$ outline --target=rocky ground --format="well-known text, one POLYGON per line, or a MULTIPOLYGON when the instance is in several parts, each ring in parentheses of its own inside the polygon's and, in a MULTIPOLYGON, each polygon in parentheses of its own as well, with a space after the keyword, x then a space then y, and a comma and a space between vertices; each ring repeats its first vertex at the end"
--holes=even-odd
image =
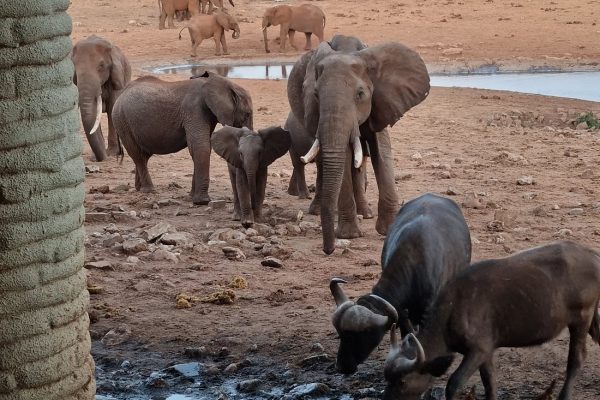
MULTIPOLYGON (((193 206, 190 201, 191 161, 187 152, 151 158, 150 169, 157 193, 143 194, 133 190, 133 164, 127 156, 122 165, 113 160, 96 164, 86 144, 86 265, 91 296, 91 325, 100 396, 117 399, 163 399, 176 392, 190 399, 294 398, 311 397, 350 399, 378 398, 383 386, 381 367, 389 346, 386 341, 351 378, 335 374, 333 364, 338 341, 329 319, 334 307, 327 285, 331 276, 347 279, 346 291, 351 297, 368 292, 380 275, 379 258, 384 238, 375 232, 373 219, 360 221, 365 237, 341 242, 332 256, 322 255, 319 219, 306 213, 310 200, 299 200, 285 193, 292 168, 287 155, 270 166, 264 222, 246 230, 232 219, 231 191, 225 161, 212 154, 210 193, 214 201, 208 206, 193 206)), ((599 133, 576 121, 585 112, 600 114, 599 103, 483 90, 433 88, 428 99, 410 112, 391 129, 396 163, 396 186, 402 202, 427 191, 445 195, 460 203, 472 233, 474 260, 500 256, 563 237, 596 247, 600 236, 599 133)), ((314 1, 328 13, 327 37, 336 32, 358 35, 372 46, 386 40, 398 40, 418 50, 433 71, 490 63, 521 68, 538 65, 594 69, 600 60, 598 14, 594 11, 599 1, 541 2, 447 1, 366 2, 314 1)), ((188 62, 189 41, 178 41, 176 30, 159 31, 155 1, 121 1, 79 0, 71 6, 75 41, 95 32, 120 46, 133 64, 135 77, 147 73, 146 68, 188 62)), ((498 351, 500 399, 535 399, 556 379, 562 383, 569 338, 565 335, 539 348, 498 351)), ((202 44, 199 59, 211 63, 266 59, 260 37, 260 14, 272 1, 237 0, 234 13, 242 22, 242 39, 229 41, 232 55, 222 60, 212 57, 212 43, 202 44)), ((288 110, 284 81, 236 81, 252 93, 257 127, 283 123, 288 110)), ((576 387, 576 400, 599 398, 600 348, 588 344, 588 360, 576 387)), ((376 210, 376 186, 371 169, 367 196, 376 210)), ((446 377, 439 379, 430 398, 439 398, 446 377)), ((275 59, 298 57, 299 52, 268 55, 275 59)), ((482 399, 482 386, 475 375, 471 381, 482 399)), ((307 180, 314 183, 315 167, 308 166, 307 180)), ((170 74, 165 79, 176 80, 189 78, 170 74)))

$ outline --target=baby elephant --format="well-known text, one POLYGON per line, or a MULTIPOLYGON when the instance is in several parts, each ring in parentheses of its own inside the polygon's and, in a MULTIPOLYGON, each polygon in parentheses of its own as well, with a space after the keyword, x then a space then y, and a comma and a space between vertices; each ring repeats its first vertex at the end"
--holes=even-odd
MULTIPOLYGON (((240 30, 239 25, 235 18, 222 10, 217 10, 210 14, 205 14, 197 15, 191 18, 187 26, 190 36, 192 45, 191 50, 191 56, 196 58, 196 49, 202 42, 205 39, 213 38, 216 46, 215 55, 221 55, 221 44, 223 48, 223 54, 229 54, 225 37, 224 31, 233 30, 232 39, 238 39, 240 35, 240 30)), ((185 27, 179 33, 179 38, 181 41, 181 33, 185 27)))
POLYGON ((254 221, 261 219, 261 210, 264 199, 267 177, 267 167, 277 159, 282 156, 288 151, 290 144, 290 137, 288 132, 280 127, 271 127, 255 132, 247 128, 236 128, 227 126, 213 133, 211 140, 213 150, 227 161, 234 198, 234 220, 241 219, 243 227, 247 228, 253 225, 254 221))

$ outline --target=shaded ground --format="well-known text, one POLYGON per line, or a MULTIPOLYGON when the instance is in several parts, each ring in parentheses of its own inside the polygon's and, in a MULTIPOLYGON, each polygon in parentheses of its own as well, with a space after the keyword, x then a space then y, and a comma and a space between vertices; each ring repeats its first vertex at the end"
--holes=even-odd
MULTIPOLYGON (((381 365, 389 347, 385 341, 353 377, 345 378, 332 372, 337 343, 329 318, 334 306, 326 284, 333 275, 349 280, 345 288, 350 296, 368 292, 380 275, 379 257, 384 239, 375 232, 373 219, 360 222, 365 235, 330 257, 323 256, 317 217, 304 214, 298 222, 298 211, 306 212, 310 200, 297 200, 286 193, 292 163, 286 155, 271 166, 266 198, 267 224, 258 230, 265 240, 247 237, 217 230, 224 228, 242 229, 231 218, 231 192, 225 161, 212 154, 210 196, 228 201, 225 208, 192 207, 188 194, 191 183, 191 161, 187 152, 151 158, 150 170, 158 192, 149 195, 123 189, 133 186, 133 164, 127 156, 121 166, 115 160, 94 164, 87 144, 83 153, 87 165, 101 169, 87 175, 86 210, 106 213, 87 220, 87 261, 106 261, 88 269, 89 282, 102 287, 101 294, 92 294, 94 352, 99 368, 99 394, 130 400, 143 389, 146 398, 166 398, 165 394, 191 392, 191 398, 251 398, 232 389, 239 380, 259 379, 261 389, 277 399, 290 392, 294 384, 316 382, 327 384, 331 391, 326 398, 376 398, 382 387, 381 365), (137 263, 110 241, 135 239, 160 222, 169 223, 170 229, 191 234, 174 248, 153 244, 161 251, 137 254, 137 263), (236 297, 232 305, 192 302, 192 308, 176 309, 176 296, 181 293, 202 297, 224 289, 232 289, 236 297), (150 374, 175 363, 198 361, 204 365, 195 380, 150 374), (241 248, 247 259, 233 262, 224 257, 220 244, 208 243, 214 233, 241 248), (111 347, 98 340, 124 323, 124 341, 111 347), (259 264, 268 252, 283 260, 283 268, 273 269, 259 264), (248 288, 229 288, 234 277, 244 277, 248 288), (305 357, 328 354, 305 362, 305 357)), ((490 91, 434 88, 426 101, 410 112, 391 130, 396 161, 397 190, 404 201, 427 191, 449 195, 462 205, 473 236, 473 258, 499 257, 564 236, 595 247, 600 236, 599 133, 573 129, 572 119, 581 112, 600 112, 598 103, 490 91), (521 176, 533 176, 535 185, 521 186, 516 183, 521 176)), ((372 46, 385 40, 399 40, 417 49, 428 63, 450 68, 487 63, 522 66, 541 65, 595 67, 600 59, 597 1, 541 2, 423 1, 391 2, 376 0, 359 4, 353 1, 314 1, 328 13, 327 37, 336 32, 356 34, 372 46)), ((187 62, 189 49, 187 35, 179 42, 175 30, 158 31, 158 13, 155 1, 76 1, 70 11, 74 21, 74 41, 96 32, 120 46, 134 66, 134 75, 141 75, 146 67, 187 62)), ((500 399, 535 398, 556 378, 563 380, 568 340, 564 337, 535 349, 498 351, 500 399)), ((253 96, 256 127, 283 123, 288 111, 285 81, 239 81, 253 96)), ((259 25, 262 10, 274 2, 239 0, 234 12, 243 21, 241 40, 229 40, 232 61, 242 58, 265 58, 259 25)), ((589 355, 573 399, 599 398, 600 349, 588 343, 589 355)), ((198 53, 214 62, 214 43, 205 42, 198 53)), ((376 189, 370 169, 369 199, 376 210, 376 189)), ((309 184, 315 181, 314 166, 307 167, 309 184)), ((177 81, 187 76, 160 77, 177 81)), ((477 376, 478 393, 483 392, 477 376)))

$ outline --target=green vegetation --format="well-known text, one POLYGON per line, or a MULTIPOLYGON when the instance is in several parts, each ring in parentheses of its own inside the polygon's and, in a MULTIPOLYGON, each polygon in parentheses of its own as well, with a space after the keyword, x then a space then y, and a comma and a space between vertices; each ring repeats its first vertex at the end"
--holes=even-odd
POLYGON ((589 113, 584 113, 579 115, 576 120, 577 125, 578 124, 582 123, 586 123, 588 128, 590 128, 596 130, 600 130, 600 120, 599 118, 594 116, 593 112, 587 112, 589 113))

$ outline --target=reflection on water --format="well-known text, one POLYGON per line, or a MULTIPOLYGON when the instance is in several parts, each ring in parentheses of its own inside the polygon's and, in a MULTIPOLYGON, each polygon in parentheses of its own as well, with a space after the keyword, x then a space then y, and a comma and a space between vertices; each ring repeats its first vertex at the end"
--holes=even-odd
POLYGON ((478 74, 474 75, 461 75, 431 76, 431 85, 445 87, 462 87, 497 90, 502 90, 534 94, 572 98, 594 101, 600 101, 600 92, 599 88, 600 78, 600 72, 564 72, 560 73, 503 73, 487 75, 478 74))
MULTIPOLYGON (((483 89, 500 90, 580 99, 594 101, 600 101, 600 91, 597 86, 600 81, 600 72, 565 72, 497 73, 497 67, 478 70, 477 74, 441 75, 431 75, 431 86, 452 87, 463 87, 483 89)), ((249 65, 230 66, 226 65, 205 66, 193 65, 183 65, 155 68, 152 72, 162 74, 175 74, 200 75, 207 70, 215 72, 225 77, 243 79, 267 79, 272 80, 287 79, 293 67, 294 63, 285 63, 283 64, 249 65)))
POLYGON ((283 64, 249 65, 232 66, 224 65, 197 66, 199 65, 184 65, 169 67, 154 68, 153 72, 161 74, 189 74, 192 76, 201 74, 208 70, 229 78, 248 79, 266 79, 270 80, 287 79, 293 67, 294 63, 287 63, 283 64))

